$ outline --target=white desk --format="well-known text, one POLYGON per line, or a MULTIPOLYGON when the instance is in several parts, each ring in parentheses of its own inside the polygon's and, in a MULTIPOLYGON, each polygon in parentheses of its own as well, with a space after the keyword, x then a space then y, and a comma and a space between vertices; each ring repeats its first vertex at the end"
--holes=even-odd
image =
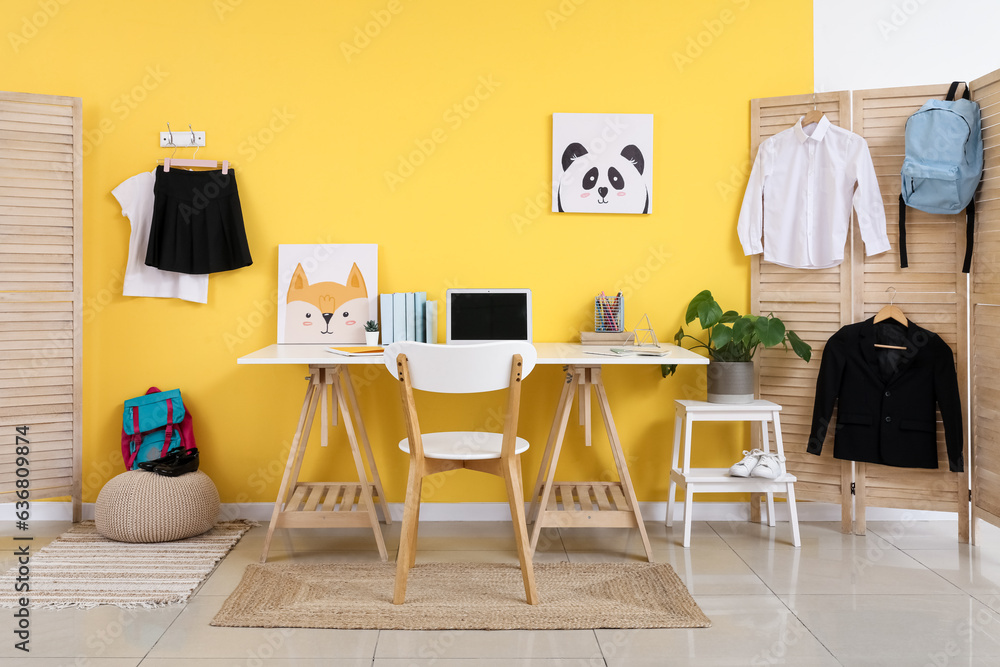
MULTIPOLYGON (((535 549, 542 527, 616 526, 638 528, 649 560, 653 558, 602 378, 603 366, 658 366, 662 364, 708 364, 707 358, 674 345, 662 345, 671 352, 667 357, 631 356, 611 356, 609 347, 580 345, 575 343, 535 343, 539 364, 565 366, 566 376, 534 488, 529 518, 535 519, 530 548, 535 549), (586 445, 592 442, 591 390, 596 391, 597 401, 614 457, 619 481, 555 482, 554 478, 573 403, 579 404, 579 424, 583 426, 586 445)), ((387 556, 375 509, 377 498, 386 524, 391 520, 348 370, 350 366, 382 364, 382 357, 345 357, 326 352, 323 345, 271 345, 236 360, 240 364, 274 365, 305 364, 310 368, 309 382, 261 557, 264 563, 275 527, 371 526, 383 561, 387 556), (328 440, 327 391, 331 396, 332 425, 336 425, 338 408, 342 415, 356 464, 359 482, 328 482, 298 483, 298 476, 316 409, 321 400, 322 444, 328 440), (366 479, 364 454, 372 474, 372 482, 366 479)))

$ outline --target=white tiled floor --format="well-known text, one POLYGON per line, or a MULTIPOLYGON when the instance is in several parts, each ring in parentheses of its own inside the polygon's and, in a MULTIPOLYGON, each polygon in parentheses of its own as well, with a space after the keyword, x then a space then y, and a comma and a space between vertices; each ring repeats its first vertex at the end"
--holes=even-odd
MULTIPOLYGON (((666 665, 793 665, 804 667, 847 665, 1000 665, 1000 531, 982 524, 979 547, 958 544, 955 522, 870 522, 867 536, 841 535, 838 523, 802 523, 802 548, 791 548, 787 523, 774 528, 742 522, 695 522, 691 549, 680 548, 678 531, 653 522, 646 525, 656 561, 671 563, 714 625, 709 629, 480 632, 466 631, 422 632, 212 628, 208 623, 240 579, 244 567, 258 559, 265 528, 253 528, 185 605, 155 610, 124 610, 113 607, 32 612, 32 653, 26 658, 13 648, 7 621, 0 621, 0 664, 30 667, 428 667, 551 667, 576 666, 639 667, 666 665)), ((511 526, 503 523, 427 523, 420 527, 418 562, 453 560, 516 562, 511 526)), ((535 561, 612 562, 645 560, 637 532, 621 529, 579 529, 549 532, 535 561)), ((367 531, 301 530, 276 534, 269 562, 378 561, 373 538, 367 531)), ((69 525, 36 523, 35 551, 69 525)), ((9 567, 12 542, 7 525, 0 525, 0 566, 9 567)), ((385 530, 387 547, 394 552, 398 544, 398 522, 385 530)))

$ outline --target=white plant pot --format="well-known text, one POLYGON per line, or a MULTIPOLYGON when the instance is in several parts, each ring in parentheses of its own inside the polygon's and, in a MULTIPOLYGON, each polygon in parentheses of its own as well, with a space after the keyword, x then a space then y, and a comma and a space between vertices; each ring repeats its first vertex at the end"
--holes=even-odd
POLYGON ((366 345, 371 346, 375 346, 379 344, 379 332, 371 332, 365 331, 365 335, 366 345))

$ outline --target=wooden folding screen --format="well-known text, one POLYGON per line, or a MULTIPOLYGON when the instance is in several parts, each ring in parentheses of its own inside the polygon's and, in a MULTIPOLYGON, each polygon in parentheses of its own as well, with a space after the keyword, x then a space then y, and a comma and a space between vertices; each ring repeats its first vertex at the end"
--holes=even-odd
POLYGON ((971 367, 972 389, 972 540, 974 544, 976 519, 982 519, 1000 527, 1000 69, 970 83, 974 98, 980 103, 982 112, 985 164, 983 181, 977 195, 976 228, 972 274, 972 354, 971 367))
MULTIPOLYGON (((885 206, 892 251, 866 258, 863 243, 853 224, 842 266, 824 270, 787 269, 753 257, 751 299, 754 313, 774 312, 814 347, 814 360, 807 365, 781 350, 770 350, 758 355, 758 395, 786 406, 782 414, 788 470, 799 477, 800 499, 841 503, 843 531, 851 530, 852 504, 854 511, 854 533, 865 533, 865 508, 871 506, 950 511, 959 513, 959 539, 968 541, 968 476, 949 472, 942 429, 938 424, 940 460, 939 470, 918 470, 832 460, 832 428, 820 458, 805 453, 819 364, 826 340, 841 326, 868 318, 889 302, 894 289, 895 300, 914 321, 940 334, 955 352, 964 397, 967 353, 966 334, 966 280, 960 269, 964 252, 964 216, 932 216, 910 209, 907 217, 909 269, 898 268, 898 202, 904 121, 930 97, 944 97, 948 85, 854 92, 853 110, 848 91, 815 95, 820 107, 833 123, 865 136, 870 148, 885 206)), ((751 101, 751 155, 765 138, 791 126, 812 104, 813 94, 751 101)))
MULTIPOLYGON (((941 336, 955 354, 963 407, 967 410, 967 279, 961 271, 965 250, 965 215, 932 215, 910 208, 906 215, 908 268, 899 268, 898 199, 901 187, 900 171, 904 157, 904 130, 906 120, 930 98, 946 98, 948 84, 940 85, 854 91, 853 131, 867 139, 884 203, 891 251, 867 258, 859 233, 853 236, 853 285, 855 322, 872 316, 893 298, 909 319, 941 336)), ((855 533, 864 534, 866 506, 956 512, 959 520, 959 540, 968 542, 968 472, 957 474, 949 471, 942 423, 938 420, 939 469, 933 470, 893 467, 867 463, 855 463, 855 533)))
POLYGON ((81 504, 82 235, 81 212, 82 196, 81 99, 75 98, 0 92, 0 502, 14 502, 18 479, 28 479, 31 499, 72 496, 74 521, 80 520, 81 504), (27 465, 17 460, 17 428, 24 426, 29 448, 27 465))
MULTIPOLYGON (((782 405, 781 422, 788 469, 797 476, 796 493, 799 499, 842 504, 844 531, 849 530, 851 518, 851 464, 832 458, 832 431, 821 457, 806 453, 816 379, 823 348, 828 338, 842 326, 852 322, 850 280, 851 263, 849 257, 841 266, 823 270, 807 271, 787 268, 761 260, 760 254, 752 257, 751 308, 754 313, 774 313, 813 347, 813 360, 807 364, 790 352, 780 348, 758 351, 755 369, 759 396, 782 405)), ((799 117, 815 106, 822 111, 833 124, 848 128, 852 125, 849 92, 838 92, 751 100, 751 157, 755 158, 760 143, 771 136, 792 126, 799 117)), ((754 447, 760 436, 754 431, 754 447)))

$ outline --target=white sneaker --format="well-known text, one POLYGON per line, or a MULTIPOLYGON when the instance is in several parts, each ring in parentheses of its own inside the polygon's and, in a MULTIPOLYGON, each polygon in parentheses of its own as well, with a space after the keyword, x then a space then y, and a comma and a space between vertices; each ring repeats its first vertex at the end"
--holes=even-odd
POLYGON ((751 477, 771 479, 775 479, 785 474, 784 458, 775 453, 761 453, 756 464, 750 472, 751 477))
POLYGON ((757 466, 760 456, 765 453, 759 449, 754 449, 750 451, 743 450, 744 458, 730 467, 730 475, 734 477, 750 477, 752 470, 757 466))

